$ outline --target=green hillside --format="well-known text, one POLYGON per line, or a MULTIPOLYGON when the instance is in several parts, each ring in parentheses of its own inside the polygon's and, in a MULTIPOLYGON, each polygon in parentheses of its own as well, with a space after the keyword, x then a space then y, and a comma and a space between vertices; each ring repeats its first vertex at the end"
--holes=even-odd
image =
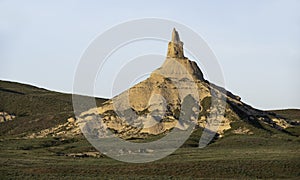
MULTIPOLYGON (((50 91, 48 90, 14 82, 0 81, 0 112, 3 111, 16 116, 16 118, 12 121, 5 122, 0 125, 0 136, 15 135, 24 133, 35 132, 39 131, 43 129, 49 128, 61 123, 66 122, 67 118, 74 117, 73 109, 72 104, 72 95, 50 91)), ((96 103, 100 104, 106 100, 98 98, 96 103)))

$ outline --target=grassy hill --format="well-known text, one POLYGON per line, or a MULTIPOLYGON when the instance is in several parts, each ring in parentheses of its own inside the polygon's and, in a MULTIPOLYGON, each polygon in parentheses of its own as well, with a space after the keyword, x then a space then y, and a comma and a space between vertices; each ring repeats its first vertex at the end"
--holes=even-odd
MULTIPOLYGON (((0 125, 0 136, 14 135, 18 135, 23 133, 36 132, 66 122, 67 118, 74 117, 73 109, 72 104, 72 95, 50 91, 48 90, 14 82, 0 81, 0 112, 2 111, 6 112, 10 114, 16 115, 16 118, 12 121, 5 122, 0 125)), ((96 103, 100 104, 106 100, 98 98, 96 103)))
MULTIPOLYGON (((67 118, 74 116, 72 105, 72 95, 55 92, 27 85, 10 82, 0 81, 0 110, 16 115, 15 119, 0 124, 0 179, 81 179, 85 178, 96 179, 102 178, 107 179, 111 178, 132 179, 143 178, 162 179, 179 178, 177 179, 210 178, 286 178, 299 179, 300 175, 300 141, 299 136, 293 135, 272 129, 268 126, 264 126, 265 130, 250 125, 246 126, 255 134, 237 134, 233 133, 240 125, 243 121, 232 123, 233 129, 226 131, 224 137, 215 141, 203 149, 196 148, 203 130, 197 128, 183 146, 169 156, 158 161, 142 164, 130 164, 116 161, 102 154, 96 157, 82 155, 83 152, 95 152, 96 150, 81 136, 67 137, 50 137, 30 139, 21 138, 23 133, 36 132, 66 122, 67 118), (80 154, 77 156, 70 156, 70 154, 80 154)), ((299 117, 299 110, 277 110, 273 112, 296 122, 299 117)), ((104 103, 105 99, 97 99, 98 104, 104 103)), ((140 140, 131 140, 138 142, 140 140)))

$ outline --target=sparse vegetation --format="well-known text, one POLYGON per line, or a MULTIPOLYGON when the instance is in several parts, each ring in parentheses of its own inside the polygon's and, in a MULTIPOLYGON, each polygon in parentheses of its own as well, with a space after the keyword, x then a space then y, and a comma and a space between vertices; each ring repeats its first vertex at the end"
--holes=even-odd
POLYGON ((208 114, 207 110, 209 110, 211 106, 211 97, 207 96, 209 97, 205 97, 201 102, 201 110, 199 114, 199 117, 204 116, 208 116, 208 114))
POLYGON ((296 138, 290 140, 255 136, 239 135, 231 136, 220 140, 203 149, 196 148, 202 130, 196 130, 182 148, 179 149, 171 155, 165 158, 155 162, 142 164, 131 164, 120 162, 104 156, 99 158, 87 157, 71 157, 66 155, 70 153, 87 152, 96 151, 84 138, 67 140, 60 142, 61 139, 46 138, 40 139, 1 139, 0 154, 0 179, 21 179, 32 178, 47 179, 51 178, 68 179, 95 178, 201 178, 298 178, 300 162, 299 141, 295 144, 296 138))

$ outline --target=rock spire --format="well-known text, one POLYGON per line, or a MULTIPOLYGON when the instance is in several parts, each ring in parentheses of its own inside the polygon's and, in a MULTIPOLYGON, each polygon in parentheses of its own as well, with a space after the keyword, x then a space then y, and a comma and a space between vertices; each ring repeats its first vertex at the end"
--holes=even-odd
POLYGON ((179 36, 179 35, 175 28, 173 28, 172 36, 172 40, 169 42, 168 47, 168 52, 167 57, 171 58, 175 58, 186 59, 186 57, 184 57, 183 44, 182 40, 181 42, 179 36))

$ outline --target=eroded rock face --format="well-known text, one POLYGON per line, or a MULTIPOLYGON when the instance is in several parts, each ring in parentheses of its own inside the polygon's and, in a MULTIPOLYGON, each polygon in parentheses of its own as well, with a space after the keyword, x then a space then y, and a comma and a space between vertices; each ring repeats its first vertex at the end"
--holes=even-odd
MULTIPOLYGON (((78 120, 81 129, 96 132, 98 137, 102 137, 106 130, 104 129, 110 129, 118 136, 125 139, 134 137, 139 138, 147 137, 147 135, 156 135, 165 133, 175 128, 185 130, 187 125, 186 121, 191 121, 204 128, 214 126, 218 127, 215 131, 222 135, 226 131, 230 129, 232 121, 246 121, 258 127, 262 123, 268 123, 269 125, 284 128, 289 126, 284 119, 272 119, 267 113, 255 109, 243 103, 240 98, 222 88, 212 84, 205 80, 201 71, 195 62, 190 60, 184 56, 183 49, 183 44, 180 40, 178 33, 174 28, 172 35, 172 39, 168 46, 168 53, 165 61, 160 68, 151 73, 150 77, 117 96, 107 101, 100 107, 91 109, 81 114, 78 120), (183 115, 186 113, 182 108, 184 99, 190 95, 190 104, 193 111, 188 119, 183 115), (103 123, 95 119, 96 115, 101 116, 103 123), (93 126, 87 125, 89 121, 93 121, 93 126), (226 102, 224 107, 217 106, 222 103, 226 102), (210 114, 219 114, 214 117, 210 117, 210 114)), ((245 131, 239 129, 233 132, 240 133, 245 131)))
MULTIPOLYGON (((99 124, 99 128, 92 131, 102 132, 104 126, 114 131, 120 137, 124 138, 139 137, 143 137, 147 135, 156 135, 164 133, 176 128, 183 130, 187 129, 187 123, 179 118, 185 117, 182 111, 182 106, 186 97, 190 96, 191 102, 186 103, 192 105, 193 111, 191 117, 187 117, 187 121, 194 121, 197 125, 201 126, 207 123, 213 124, 213 121, 207 118, 208 111, 219 111, 215 109, 204 108, 201 102, 204 99, 212 96, 211 93, 212 88, 204 78, 202 73, 196 63, 184 57, 183 48, 183 44, 180 40, 178 33, 174 28, 172 36, 172 40, 169 44, 168 56, 160 68, 151 73, 150 77, 117 96, 108 101, 101 107, 84 112, 78 122, 85 122, 92 119, 98 114, 102 116, 104 124, 99 124), (198 115, 201 111, 205 115, 203 119, 199 119, 198 115)), ((214 88, 215 96, 222 98, 227 95, 214 88)), ((227 129, 229 119, 224 121, 227 129)), ((84 123, 78 123, 80 124, 84 126, 84 123)), ((225 130, 222 127, 221 131, 225 130)))

